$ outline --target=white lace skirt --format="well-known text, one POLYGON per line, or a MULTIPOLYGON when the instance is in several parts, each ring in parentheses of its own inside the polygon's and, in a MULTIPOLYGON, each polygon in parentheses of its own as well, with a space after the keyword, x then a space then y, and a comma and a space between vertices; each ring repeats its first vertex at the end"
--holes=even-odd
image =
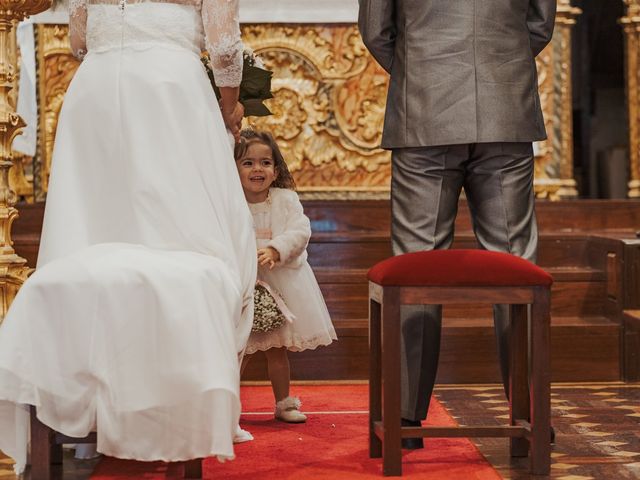
POLYGON ((307 261, 302 266, 298 268, 277 267, 270 271, 264 268, 260 268, 259 277, 282 295, 284 301, 296 318, 292 323, 286 323, 282 326, 270 332, 252 332, 247 347, 246 353, 248 354, 273 348, 284 347, 291 351, 302 351, 328 345, 338 338, 330 318, 324 299, 312 270, 307 261))
POLYGON ((0 449, 15 458, 19 471, 26 461, 29 405, 37 405, 39 419, 59 432, 80 438, 97 427, 99 452, 122 458, 174 461, 210 456, 233 457, 232 439, 240 412, 238 354, 244 347, 251 325, 253 288, 256 274, 255 243, 251 217, 244 198, 216 99, 197 56, 186 50, 156 47, 139 50, 125 49, 87 55, 66 96, 58 128, 38 269, 21 289, 0 329, 0 449))

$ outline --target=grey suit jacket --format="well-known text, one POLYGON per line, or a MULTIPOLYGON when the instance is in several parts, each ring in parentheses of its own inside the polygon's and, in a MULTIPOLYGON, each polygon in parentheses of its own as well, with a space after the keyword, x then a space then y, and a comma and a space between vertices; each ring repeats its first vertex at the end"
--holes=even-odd
POLYGON ((387 102, 382 147, 391 148, 493 142, 527 142, 545 139, 546 135, 538 92, 535 58, 552 38, 557 0, 360 0, 359 27, 365 44, 377 61, 391 76, 387 102))

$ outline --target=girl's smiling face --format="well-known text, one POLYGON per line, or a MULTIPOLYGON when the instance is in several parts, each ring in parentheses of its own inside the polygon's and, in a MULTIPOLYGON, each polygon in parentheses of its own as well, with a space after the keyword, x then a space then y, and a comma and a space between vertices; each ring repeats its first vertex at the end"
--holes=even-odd
POLYGON ((272 151, 269 146, 262 143, 257 142, 249 145, 244 156, 236 162, 245 196, 249 203, 258 203, 266 201, 270 187, 277 177, 272 151))

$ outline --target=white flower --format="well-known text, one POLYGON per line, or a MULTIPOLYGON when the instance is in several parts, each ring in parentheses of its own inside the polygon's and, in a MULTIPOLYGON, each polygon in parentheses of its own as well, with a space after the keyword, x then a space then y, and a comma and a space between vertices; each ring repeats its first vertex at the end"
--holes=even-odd
POLYGON ((254 298, 254 316, 252 332, 268 332, 280 327, 285 323, 286 319, 278 307, 275 300, 266 288, 258 284, 255 289, 254 298))

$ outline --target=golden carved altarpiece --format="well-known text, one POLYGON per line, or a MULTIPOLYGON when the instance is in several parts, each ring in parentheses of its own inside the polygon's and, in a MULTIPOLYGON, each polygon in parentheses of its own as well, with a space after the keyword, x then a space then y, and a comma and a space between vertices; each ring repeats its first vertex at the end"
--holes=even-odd
MULTIPOLYGON (((390 172, 390 154, 376 148, 380 141, 388 77, 365 50, 355 25, 339 24, 307 25, 258 24, 243 26, 244 41, 264 58, 266 65, 275 71, 273 86, 275 98, 269 102, 275 116, 252 120, 251 124, 272 130, 282 146, 303 196, 314 198, 374 198, 388 196, 390 172)), ((535 190, 538 197, 553 199, 575 197, 577 193, 573 172, 571 84, 571 29, 581 11, 571 6, 569 0, 559 0, 556 26, 553 41, 538 58, 540 94, 549 138, 537 146, 535 190)), ((66 89, 78 65, 68 48, 68 30, 66 25, 38 25, 37 36, 40 117, 38 154, 33 166, 33 198, 41 201, 45 196, 58 115, 66 89)), ((627 36, 629 102, 631 142, 631 169, 630 196, 640 196, 640 140, 637 134, 640 121, 638 67, 640 52, 640 0, 626 0, 629 15, 621 20, 627 36)), ((23 181, 19 192, 26 189, 23 181)))
MULTIPOLYGON (((251 124, 271 130, 282 147, 302 194, 312 198, 372 198, 388 196, 390 173, 390 154, 376 147, 380 144, 388 77, 366 51, 355 25, 306 25, 261 24, 243 26, 243 40, 259 54, 274 73, 273 87, 275 98, 269 102, 275 116, 251 120, 251 124)), ((541 143, 536 161, 536 192, 538 196, 555 199, 577 195, 573 178, 570 57, 571 26, 580 11, 569 6, 567 0, 561 0, 553 43, 538 57, 540 93, 550 139, 541 143)), ((35 198, 40 201, 45 195, 57 120, 64 93, 78 65, 69 52, 67 27, 63 25, 38 25, 38 47, 40 115, 39 154, 34 169, 35 198)))

